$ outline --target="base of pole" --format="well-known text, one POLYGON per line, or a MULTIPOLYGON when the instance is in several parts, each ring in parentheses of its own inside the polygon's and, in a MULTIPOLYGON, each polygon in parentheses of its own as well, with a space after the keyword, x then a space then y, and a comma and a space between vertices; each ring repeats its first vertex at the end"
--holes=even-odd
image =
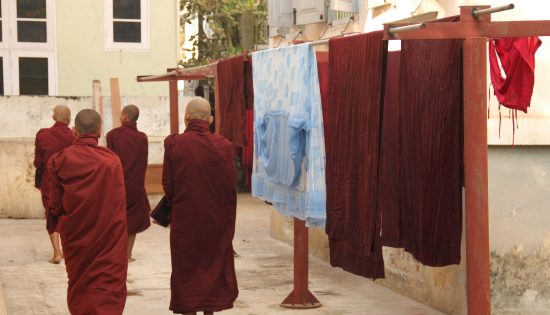
POLYGON ((312 293, 309 290, 300 294, 296 294, 293 290, 284 301, 280 305, 281 307, 297 309, 307 309, 318 308, 322 306, 322 305, 312 293))

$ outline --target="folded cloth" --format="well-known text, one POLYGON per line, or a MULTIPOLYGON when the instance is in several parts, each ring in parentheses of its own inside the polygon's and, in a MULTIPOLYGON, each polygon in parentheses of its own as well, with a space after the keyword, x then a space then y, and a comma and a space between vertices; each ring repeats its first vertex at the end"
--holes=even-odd
POLYGON ((151 213, 150 216, 160 225, 164 227, 167 227, 171 222, 171 207, 168 203, 166 199, 166 196, 163 196, 154 209, 151 213))

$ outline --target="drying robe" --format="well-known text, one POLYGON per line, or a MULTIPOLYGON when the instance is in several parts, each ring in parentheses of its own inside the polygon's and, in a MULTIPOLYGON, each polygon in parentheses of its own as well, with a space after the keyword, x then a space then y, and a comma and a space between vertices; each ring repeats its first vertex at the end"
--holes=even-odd
POLYGON ((51 215, 48 210, 49 191, 47 165, 49 158, 55 153, 72 144, 74 137, 73 133, 64 122, 57 122, 50 128, 40 129, 36 135, 35 142, 35 152, 34 165, 37 171, 37 177, 41 178, 42 185, 39 187, 41 191, 43 205, 45 209, 45 216, 47 221, 46 225, 48 233, 51 234, 55 232, 59 232, 58 217, 51 215))
POLYGON ((137 234, 146 230, 150 225, 150 221, 149 216, 151 209, 147 196, 145 188, 145 173, 147 168, 148 156, 148 139, 145 133, 138 131, 136 122, 126 122, 121 126, 110 131, 107 135, 107 146, 119 156, 123 169, 126 194, 126 211, 128 230, 129 235, 137 234))
POLYGON ((127 295, 126 286, 128 259, 127 254, 128 238, 127 234, 124 180, 123 173, 119 158, 111 150, 97 145, 97 137, 90 135, 81 135, 72 145, 53 155, 48 164, 50 192, 49 209, 54 215, 61 215, 61 240, 64 251, 66 268, 69 280, 67 297, 69 310, 73 314, 121 315, 123 311, 127 295))
POLYGON ((192 120, 183 134, 170 136, 165 139, 165 153, 163 171, 163 185, 167 200, 172 206, 170 237, 172 268, 170 310, 176 313, 199 311, 208 311, 215 312, 231 308, 238 294, 238 290, 234 264, 232 241, 235 229, 236 209, 236 173, 233 149, 233 145, 224 137, 210 133, 208 122, 200 120, 192 120))

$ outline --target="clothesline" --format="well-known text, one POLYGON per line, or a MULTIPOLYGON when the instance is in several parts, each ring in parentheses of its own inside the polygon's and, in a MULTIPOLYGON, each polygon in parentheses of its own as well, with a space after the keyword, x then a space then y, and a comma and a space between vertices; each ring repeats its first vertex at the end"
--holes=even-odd
MULTIPOLYGON (((180 68, 159 76, 152 76, 146 78, 149 80, 156 79, 161 77, 165 77, 167 75, 172 75, 183 74, 182 72, 194 71, 203 69, 215 66, 219 62, 215 60, 215 62, 205 65, 188 68, 180 68)), ((401 32, 408 31, 416 30, 425 28, 425 23, 419 23, 415 24, 390 28, 388 31, 391 35, 401 32)), ((305 42, 306 43, 312 46, 318 46, 327 45, 330 39, 323 39, 321 40, 313 41, 309 42, 305 42)), ((245 55, 248 57, 252 57, 253 52, 249 52, 245 55)), ((357 34, 355 34, 348 36, 353 36, 357 34)))

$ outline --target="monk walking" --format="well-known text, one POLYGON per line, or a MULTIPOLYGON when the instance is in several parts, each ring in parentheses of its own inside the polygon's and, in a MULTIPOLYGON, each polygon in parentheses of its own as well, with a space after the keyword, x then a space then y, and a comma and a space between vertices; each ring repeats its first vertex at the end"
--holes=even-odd
POLYGON ((119 156, 123 168, 126 194, 126 211, 128 230, 128 255, 129 261, 134 261, 132 254, 133 246, 136 238, 136 234, 145 231, 150 225, 150 220, 149 216, 151 209, 145 189, 145 173, 147 168, 148 156, 148 139, 145 133, 138 131, 137 126, 137 122, 139 115, 139 109, 134 105, 127 105, 122 110, 120 119, 121 127, 116 128, 107 133, 107 146, 119 156))
POLYGON ((232 144, 223 137, 210 133, 209 126, 213 120, 210 104, 204 98, 195 98, 187 106, 185 117, 186 129, 183 134, 170 136, 165 139, 165 150, 163 176, 163 185, 167 201, 172 206, 170 240, 172 266, 170 310, 178 314, 195 314, 200 311, 209 314, 231 308, 238 295, 238 290, 234 264, 232 241, 235 230, 236 208, 236 171, 232 144))
POLYGON ((63 105, 58 105, 53 110, 53 119, 55 123, 52 127, 48 128, 40 129, 36 135, 35 142, 35 150, 34 165, 36 169, 35 186, 41 190, 42 202, 45 209, 46 226, 53 249, 53 256, 48 262, 58 265, 63 258, 63 254, 60 245, 59 226, 57 217, 49 213, 48 208, 49 193, 47 165, 48 160, 53 154, 73 143, 74 137, 73 132, 68 128, 71 118, 71 113, 69 108, 63 105))
POLYGON ((69 311, 73 314, 121 315, 124 309, 127 293, 126 285, 128 261, 127 252, 128 242, 124 180, 122 167, 118 156, 109 149, 97 145, 101 127, 101 119, 98 113, 90 109, 79 111, 75 119, 75 130, 77 138, 72 145, 53 155, 48 163, 50 192, 49 209, 55 215, 60 216, 61 230, 61 239, 64 251, 66 268, 69 280, 67 298, 69 311))

